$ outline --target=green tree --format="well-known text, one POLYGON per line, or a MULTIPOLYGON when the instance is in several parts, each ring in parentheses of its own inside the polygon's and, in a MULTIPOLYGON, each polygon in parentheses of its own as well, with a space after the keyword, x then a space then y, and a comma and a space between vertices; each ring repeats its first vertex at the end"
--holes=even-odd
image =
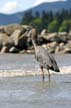
POLYGON ((40 18, 40 14, 37 10, 35 13, 35 18, 40 18))
POLYGON ((71 30, 71 19, 69 19, 69 30, 71 30))
POLYGON ((47 11, 46 13, 43 9, 41 16, 42 22, 42 26, 43 28, 47 28, 48 20, 48 16, 47 11))
POLYGON ((47 28, 49 32, 57 32, 59 27, 58 22, 55 18, 51 23, 50 22, 47 28))
POLYGON ((59 32, 68 32, 70 27, 69 22, 68 20, 64 20, 61 25, 59 29, 59 32))
POLYGON ((32 10, 25 12, 21 22, 21 24, 29 24, 34 18, 32 14, 32 10))
POLYGON ((30 24, 38 30, 36 31, 40 32, 42 29, 42 22, 41 18, 37 18, 33 20, 33 22, 32 20, 30 24))
POLYGON ((47 20, 49 24, 53 19, 53 12, 51 11, 49 12, 48 12, 47 16, 48 14, 48 19, 47 20))

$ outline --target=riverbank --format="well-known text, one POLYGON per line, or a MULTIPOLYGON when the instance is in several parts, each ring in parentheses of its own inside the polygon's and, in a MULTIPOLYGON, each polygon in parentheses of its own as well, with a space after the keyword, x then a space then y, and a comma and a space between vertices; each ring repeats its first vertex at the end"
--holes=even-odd
MULTIPOLYGON (((0 26, 0 53, 20 53, 20 54, 24 53, 22 54, 27 53, 34 53, 34 51, 33 47, 31 43, 31 39, 29 42, 29 37, 27 37, 28 31, 31 30, 32 27, 28 25, 27 25, 11 24, 10 25, 2 26, 0 26)), ((42 30, 44 31, 41 31, 41 33, 37 35, 37 44, 38 44, 46 48, 51 53, 60 54, 71 53, 71 30, 69 33, 65 32, 57 33, 50 33, 46 30, 42 30)))

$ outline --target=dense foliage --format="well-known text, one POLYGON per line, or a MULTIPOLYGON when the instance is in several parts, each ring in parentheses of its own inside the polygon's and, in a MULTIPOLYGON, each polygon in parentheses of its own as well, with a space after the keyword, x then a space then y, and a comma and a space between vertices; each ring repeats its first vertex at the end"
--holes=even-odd
POLYGON ((60 13, 56 13, 55 15, 51 12, 47 12, 43 11, 41 14, 38 12, 37 12, 34 14, 31 10, 27 12, 26 11, 22 19, 21 24, 24 24, 33 25, 37 30, 39 32, 43 29, 45 28, 46 29, 50 32, 61 32, 65 31, 68 32, 71 28, 71 9, 69 10, 65 10, 63 9, 60 13))

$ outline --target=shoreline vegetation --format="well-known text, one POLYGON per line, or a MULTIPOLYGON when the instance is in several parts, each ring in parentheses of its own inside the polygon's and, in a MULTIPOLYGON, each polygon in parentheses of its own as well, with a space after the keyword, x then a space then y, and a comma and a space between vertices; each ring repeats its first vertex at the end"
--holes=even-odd
MULTIPOLYGON (((27 38, 28 30, 31 30, 32 26, 27 25, 13 24, 9 24, 11 25, 1 26, 0 27, 0 53, 17 53, 21 54, 28 53, 34 53, 34 50, 32 45, 31 40, 30 41, 28 36, 27 38), (20 38, 21 37, 23 38, 20 38)), ((39 34, 38 32, 37 42, 38 45, 41 45, 47 49, 49 49, 47 50, 51 53, 60 54, 71 53, 71 31, 67 32, 54 32, 52 33, 47 31, 47 29, 42 30, 39 34)))

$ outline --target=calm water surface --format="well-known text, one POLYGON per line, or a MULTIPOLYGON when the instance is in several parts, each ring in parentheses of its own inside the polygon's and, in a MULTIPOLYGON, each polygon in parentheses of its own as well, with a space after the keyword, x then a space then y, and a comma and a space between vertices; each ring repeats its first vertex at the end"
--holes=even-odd
MULTIPOLYGON (((70 108, 71 106, 71 74, 67 73, 69 74, 52 74, 51 77, 51 81, 49 84, 48 80, 48 76, 46 74, 45 78, 45 82, 43 83, 41 79, 42 79, 41 76, 34 76, 10 77, 0 77, 0 108, 70 108)), ((19 55, 9 54, 3 54, 5 55, 0 55, 0 69, 2 73, 5 69, 6 71, 13 70, 23 70, 27 72, 29 70, 34 71, 38 71, 39 67, 39 66, 35 60, 33 55, 23 55, 17 54, 19 55)), ((56 55, 55 57, 57 61, 60 68, 60 69, 64 69, 60 71, 66 72, 66 71, 70 72, 71 68, 71 55, 62 55, 58 56, 56 55)))

